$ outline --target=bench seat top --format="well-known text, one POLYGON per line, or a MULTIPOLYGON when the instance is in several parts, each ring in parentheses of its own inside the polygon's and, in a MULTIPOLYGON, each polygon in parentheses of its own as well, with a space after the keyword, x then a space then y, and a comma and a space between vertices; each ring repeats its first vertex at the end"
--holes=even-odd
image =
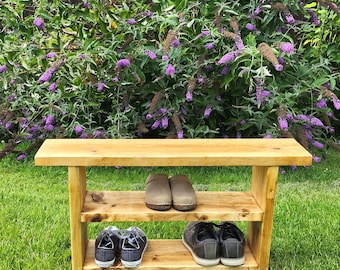
POLYGON ((300 145, 296 140, 287 138, 288 139, 49 139, 45 140, 35 156, 35 164, 38 166, 264 166, 311 165, 312 159, 311 154, 300 145))

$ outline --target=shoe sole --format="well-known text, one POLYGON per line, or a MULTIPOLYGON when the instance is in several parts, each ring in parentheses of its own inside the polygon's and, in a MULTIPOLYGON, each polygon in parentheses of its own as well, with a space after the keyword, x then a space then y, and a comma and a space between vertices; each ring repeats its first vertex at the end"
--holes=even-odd
POLYGON ((151 209, 161 211, 165 211, 170 209, 171 208, 171 204, 169 204, 159 205, 146 203, 146 206, 151 209))
POLYGON ((99 261, 95 259, 95 262, 98 267, 103 268, 108 268, 112 266, 114 264, 115 260, 114 258, 112 261, 108 261, 102 262, 104 261, 99 261))
POLYGON ((144 248, 143 252, 141 256, 141 259, 136 261, 125 261, 121 259, 121 262, 124 267, 129 268, 134 268, 139 267, 141 263, 145 252, 148 246, 148 244, 147 242, 144 248))
POLYGON ((221 263, 226 266, 239 266, 243 264, 244 264, 245 261, 245 257, 244 256, 240 258, 225 258, 221 257, 221 263))
POLYGON ((182 237, 182 241, 184 245, 191 253, 193 257, 195 262, 200 265, 205 266, 211 266, 218 265, 220 262, 220 258, 214 259, 208 259, 202 258, 196 255, 189 244, 187 243, 186 242, 183 236, 182 237))

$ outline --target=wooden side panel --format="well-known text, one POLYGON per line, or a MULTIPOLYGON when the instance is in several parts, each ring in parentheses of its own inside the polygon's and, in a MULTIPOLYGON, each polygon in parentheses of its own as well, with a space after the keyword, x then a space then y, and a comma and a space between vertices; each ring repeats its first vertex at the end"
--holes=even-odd
POLYGON ((70 215, 71 246, 72 266, 73 270, 83 269, 83 263, 85 258, 85 254, 88 241, 87 230, 87 223, 81 223, 81 210, 83 206, 86 192, 86 174, 85 167, 68 167, 69 187, 69 193, 70 215))
POLYGON ((259 269, 268 269, 269 263, 270 250, 271 240, 275 198, 278 174, 278 167, 253 167, 251 192, 264 212, 262 221, 256 221, 248 223, 248 242, 256 260, 259 264, 259 269))

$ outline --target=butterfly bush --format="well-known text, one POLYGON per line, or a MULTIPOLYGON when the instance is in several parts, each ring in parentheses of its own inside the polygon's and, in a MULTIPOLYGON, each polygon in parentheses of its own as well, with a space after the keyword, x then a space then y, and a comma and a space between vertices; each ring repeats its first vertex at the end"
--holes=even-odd
POLYGON ((1 158, 13 152, 22 161, 47 138, 179 138, 238 138, 253 137, 264 138, 287 137, 296 139, 313 154, 315 163, 321 161, 321 155, 329 145, 338 149, 340 97, 339 88, 339 9, 332 1, 281 1, 201 1, 176 0, 164 1, 3 1, 1 5, 0 22, 0 79, 1 83, 0 110, 0 135, 2 140, 1 158))

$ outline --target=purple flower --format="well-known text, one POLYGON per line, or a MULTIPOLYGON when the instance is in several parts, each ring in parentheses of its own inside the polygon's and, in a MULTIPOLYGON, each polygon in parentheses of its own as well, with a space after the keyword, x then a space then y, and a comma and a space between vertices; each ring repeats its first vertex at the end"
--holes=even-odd
POLYGON ((151 11, 147 11, 146 10, 145 15, 150 18, 151 17, 153 16, 153 12, 151 11))
POLYGON ((304 121, 309 121, 309 117, 305 115, 302 114, 298 114, 296 117, 296 119, 304 121))
POLYGON ((173 65, 169 64, 168 64, 165 71, 166 75, 173 77, 175 75, 176 71, 173 65))
POLYGON ((165 115, 162 119, 161 124, 163 129, 166 129, 168 126, 168 119, 165 115))
POLYGON ((153 118, 152 114, 148 113, 146 116, 146 120, 147 119, 149 120, 153 118))
POLYGON ((278 61, 280 65, 281 63, 282 67, 285 63, 284 59, 282 57, 278 57, 278 61))
POLYGON ((273 138, 272 134, 268 133, 267 133, 265 133, 267 134, 263 137, 268 139, 273 138))
POLYGON ((229 67, 228 66, 224 66, 221 72, 221 75, 224 76, 228 73, 229 69, 229 67))
POLYGON ((82 132, 79 137, 80 138, 84 139, 88 138, 88 136, 86 132, 82 132))
POLYGON ((259 15, 262 11, 262 7, 260 6, 258 6, 254 11, 253 13, 247 15, 248 18, 253 18, 259 15))
POLYGON ((312 144, 313 146, 319 149, 325 148, 323 147, 325 146, 321 143, 317 141, 313 141, 312 144))
POLYGON ((166 61, 170 58, 167 57, 169 56, 165 54, 165 55, 162 56, 162 61, 166 61))
POLYGON ((114 82, 119 82, 119 78, 120 77, 116 76, 111 80, 114 82))
POLYGON ((311 9, 308 9, 308 13, 309 13, 313 22, 316 26, 319 26, 320 24, 320 22, 318 18, 316 13, 311 9))
POLYGON ((199 79, 198 77, 197 81, 199 84, 203 84, 204 82, 204 77, 203 76, 199 76, 199 79))
POLYGON ((151 127, 151 129, 155 130, 156 129, 160 126, 161 122, 158 120, 156 120, 151 127))
POLYGON ((285 18, 287 23, 292 24, 296 21, 295 20, 292 14, 288 13, 290 14, 287 14, 285 18))
POLYGON ((279 117, 278 116, 279 125, 281 130, 288 130, 288 124, 287 119, 279 117))
POLYGON ((99 82, 101 83, 98 83, 97 91, 100 92, 102 92, 104 88, 105 84, 103 82, 99 82))
POLYGON ((312 117, 310 120, 311 124, 316 126, 323 127, 324 125, 321 120, 315 117, 312 117))
POLYGON ((0 65, 0 73, 2 73, 6 71, 7 71, 7 66, 6 65, 2 65, 1 67, 0 65))
POLYGON ((8 121, 7 123, 6 121, 5 127, 8 131, 12 126, 12 122, 8 121))
POLYGON ((152 51, 150 50, 146 50, 145 52, 148 57, 153 60, 155 60, 157 58, 156 54, 152 51))
POLYGON ((79 125, 76 125, 74 128, 75 133, 78 134, 83 132, 84 130, 84 128, 79 125))
POLYGON ((99 130, 95 130, 94 132, 93 130, 93 137, 96 138, 103 138, 104 136, 104 132, 99 130))
POLYGON ((317 108, 326 108, 327 106, 327 105, 326 101, 322 98, 323 99, 319 99, 321 100, 317 102, 316 105, 317 108))
POLYGON ((246 29, 250 31, 256 31, 256 26, 255 25, 251 23, 247 23, 246 25, 246 29))
POLYGON ((191 102, 193 98, 192 93, 193 92, 187 91, 186 94, 186 100, 187 102, 191 102))
POLYGON ((127 59, 122 59, 118 60, 118 61, 116 65, 116 68, 121 68, 130 67, 130 61, 127 59))
POLYGON ((338 110, 340 109, 340 100, 337 98, 333 98, 332 101, 335 109, 338 110))
POLYGON ((53 82, 49 87, 49 91, 51 92, 55 92, 55 91, 57 87, 57 83, 55 82, 53 82))
POLYGON ((83 6, 86 8, 90 8, 90 3, 86 1, 84 1, 83 6))
POLYGON ((183 130, 179 130, 178 132, 177 130, 177 138, 179 139, 183 139, 183 130))
POLYGON ((180 45, 180 41, 178 39, 174 39, 172 43, 172 47, 175 48, 176 48, 180 45))
POLYGON ((276 71, 282 71, 283 69, 283 65, 279 64, 275 64, 274 67, 276 71))
POLYGON ((35 26, 36 26, 40 29, 43 30, 45 28, 43 20, 39 17, 35 18, 33 22, 35 26))
POLYGON ((26 157, 26 155, 24 154, 20 154, 17 158, 18 161, 21 161, 25 159, 26 157))
POLYGON ((9 101, 13 101, 18 97, 14 94, 9 95, 7 98, 9 101))
POLYGON ((45 57, 46 58, 54 58, 58 55, 54 52, 50 52, 46 54, 45 57))
POLYGON ((132 25, 137 24, 137 21, 135 19, 131 18, 132 19, 127 19, 127 24, 132 25))
POLYGON ((185 107, 183 106, 181 106, 181 111, 183 115, 187 115, 187 111, 185 107))
POLYGON ((292 43, 288 42, 284 42, 280 44, 280 48, 282 52, 289 53, 294 53, 294 45, 292 43))
POLYGON ((199 36, 202 37, 206 36, 210 34, 210 31, 209 30, 205 30, 201 32, 199 36))
POLYGON ((54 116, 52 115, 48 115, 45 120, 45 123, 46 125, 53 124, 54 120, 54 116))
POLYGON ((54 126, 51 124, 46 124, 43 128, 47 131, 53 131, 54 130, 54 126))
POLYGON ((254 14, 255 16, 259 15, 262 11, 262 7, 260 6, 259 6, 255 9, 254 14))
POLYGON ((212 111, 212 106, 210 105, 208 105, 205 110, 204 113, 204 117, 207 118, 209 117, 212 111))
POLYGON ((233 61, 241 52, 237 50, 236 51, 232 51, 228 53, 223 56, 222 57, 217 63, 217 65, 220 65, 228 63, 233 61))
POLYGON ((214 48, 214 43, 206 43, 205 46, 206 49, 209 50, 215 49, 214 48))
POLYGON ((39 83, 44 83, 50 80, 52 77, 55 71, 55 69, 53 68, 48 68, 40 77, 38 80, 39 83))
POLYGON ((238 50, 242 52, 243 51, 245 47, 242 39, 240 38, 242 37, 240 37, 236 39, 235 44, 238 50))
POLYGON ((321 158, 317 156, 313 156, 312 160, 317 163, 321 162, 321 158))

